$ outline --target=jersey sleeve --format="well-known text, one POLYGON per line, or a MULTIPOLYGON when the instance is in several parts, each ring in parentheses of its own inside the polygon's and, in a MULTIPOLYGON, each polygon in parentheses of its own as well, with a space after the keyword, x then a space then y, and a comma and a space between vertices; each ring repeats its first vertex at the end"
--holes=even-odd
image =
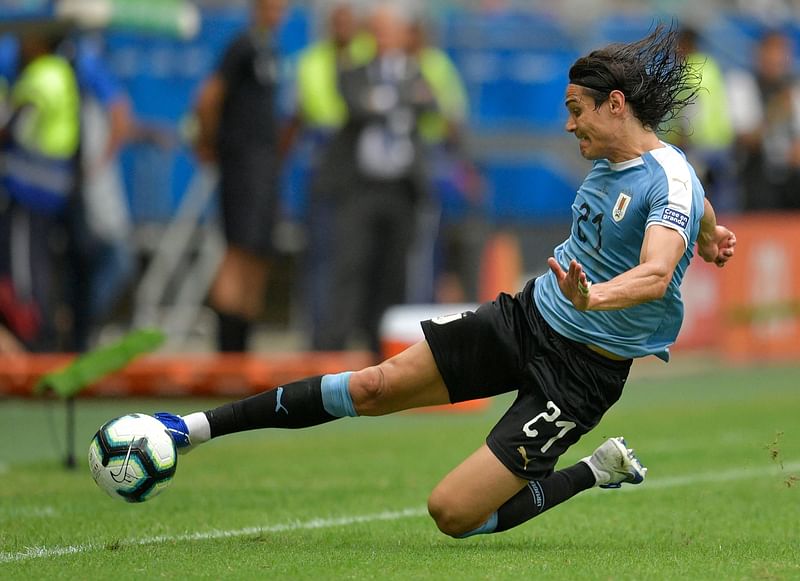
POLYGON ((692 178, 686 165, 682 169, 679 165, 665 172, 661 178, 655 181, 649 193, 650 208, 647 219, 646 228, 655 225, 663 226, 677 231, 683 237, 685 246, 689 247, 690 235, 689 230, 692 222, 693 202, 693 185, 692 178))

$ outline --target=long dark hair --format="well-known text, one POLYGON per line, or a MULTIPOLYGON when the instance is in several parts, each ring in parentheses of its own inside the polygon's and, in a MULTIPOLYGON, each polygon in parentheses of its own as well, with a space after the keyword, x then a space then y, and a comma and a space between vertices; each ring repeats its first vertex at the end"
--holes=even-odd
POLYGON ((660 22, 645 38, 629 44, 617 43, 609 45, 577 60, 569 70, 569 82, 586 88, 598 107, 606 101, 611 91, 618 90, 624 94, 636 117, 648 129, 657 130, 661 124, 673 118, 680 109, 694 101, 701 78, 700 73, 687 64, 685 57, 678 50, 679 33, 674 24, 668 27, 660 22))

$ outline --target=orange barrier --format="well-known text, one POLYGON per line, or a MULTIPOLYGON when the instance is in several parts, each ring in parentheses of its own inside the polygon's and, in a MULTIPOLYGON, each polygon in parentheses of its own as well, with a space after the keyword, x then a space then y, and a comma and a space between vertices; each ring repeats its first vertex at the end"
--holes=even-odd
POLYGON ((722 280, 720 269, 714 265, 705 262, 696 255, 685 275, 681 288, 681 292, 684 305, 684 319, 680 332, 673 350, 707 350, 719 347, 719 339, 722 323, 722 313, 720 295, 722 280))
MULTIPOLYGON (((376 362, 372 354, 364 352, 300 353, 260 355, 246 354, 193 354, 144 356, 132 362, 122 370, 110 375, 81 391, 80 396, 151 397, 166 397, 189 396, 234 398, 248 396, 305 377, 361 369, 376 362)), ((31 354, 27 355, 0 355, 0 397, 25 397, 33 395, 34 386, 43 375, 68 365, 75 356, 62 354, 31 354)), ((415 409, 416 412, 458 412, 482 410, 489 406, 488 399, 458 404, 415 409)))
POLYGON ((718 294, 721 305, 722 326, 719 338, 725 354, 735 360, 786 359, 800 359, 800 213, 743 216, 730 220, 720 220, 735 232, 737 237, 736 256, 720 273, 721 286, 718 294))
POLYGON ((523 269, 523 261, 518 237, 514 233, 508 232, 498 232, 487 241, 481 257, 478 297, 480 302, 493 301, 500 292, 515 293, 519 290, 523 269))
MULTIPOLYGON (((123 370, 97 382, 81 393, 93 396, 137 396, 141 397, 186 396, 212 396, 239 397, 248 395, 304 377, 364 368, 375 362, 371 354, 360 352, 330 352, 257 355, 210 354, 153 355, 135 360, 123 370)), ((59 369, 73 360, 73 355, 43 355, 0 356, 0 396, 29 396, 39 378, 46 373, 59 369)))

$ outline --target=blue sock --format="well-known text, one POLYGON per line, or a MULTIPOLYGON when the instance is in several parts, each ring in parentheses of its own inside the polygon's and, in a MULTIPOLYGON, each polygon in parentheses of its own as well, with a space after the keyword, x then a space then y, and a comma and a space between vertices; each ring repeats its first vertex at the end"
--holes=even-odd
POLYGON ((494 532, 497 526, 498 518, 498 514, 495 510, 490 516, 482 525, 471 531, 469 531, 458 536, 457 538, 465 538, 476 535, 483 534, 489 534, 494 532))
POLYGON ((321 382, 322 403, 324 408, 327 413, 335 417, 356 417, 358 414, 355 409, 349 391, 349 379, 353 372, 345 372, 337 374, 323 375, 321 382))

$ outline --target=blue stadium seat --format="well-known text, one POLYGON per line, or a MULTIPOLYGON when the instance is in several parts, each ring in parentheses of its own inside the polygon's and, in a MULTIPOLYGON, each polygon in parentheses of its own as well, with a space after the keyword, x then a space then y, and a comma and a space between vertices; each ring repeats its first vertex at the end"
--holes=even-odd
POLYGON ((470 103, 470 121, 477 128, 483 130, 523 127, 538 131, 560 131, 564 119, 563 110, 564 91, 567 81, 567 70, 577 57, 577 53, 562 51, 496 49, 492 50, 451 50, 451 54, 463 77, 470 103))
POLYGON ((660 16, 656 13, 646 12, 621 12, 608 15, 598 20, 591 28, 591 33, 587 36, 588 48, 594 48, 615 42, 631 42, 642 38, 652 31, 659 22, 669 25, 673 17, 667 16, 660 16))
POLYGON ((580 180, 556 159, 546 154, 540 154, 517 159, 498 157, 486 160, 482 163, 490 191, 487 210, 491 218, 498 222, 518 223, 523 222, 544 222, 569 219, 571 203, 580 180))
POLYGON ((445 16, 441 30, 441 43, 445 46, 455 48, 494 49, 514 49, 518 50, 543 49, 559 50, 568 49, 574 46, 574 41, 563 24, 550 15, 530 10, 511 9, 507 11, 475 11, 455 10, 445 16))

